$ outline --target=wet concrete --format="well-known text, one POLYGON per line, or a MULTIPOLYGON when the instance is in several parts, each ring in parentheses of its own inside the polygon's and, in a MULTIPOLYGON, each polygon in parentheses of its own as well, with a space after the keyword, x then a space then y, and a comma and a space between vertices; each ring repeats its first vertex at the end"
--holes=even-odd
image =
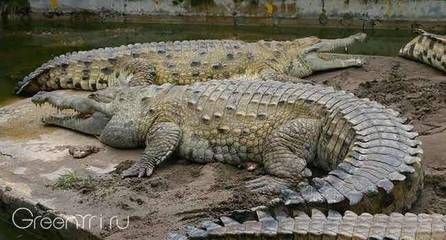
MULTIPOLYGON (((30 207, 35 215, 39 214, 55 219, 58 215, 71 220, 69 227, 56 231, 40 229, 37 233, 49 239, 87 239, 97 237, 107 239, 164 239, 167 232, 177 229, 184 224, 194 222, 204 217, 213 217, 231 210, 255 206, 265 200, 246 192, 241 183, 253 178, 262 172, 248 173, 243 170, 220 164, 199 165, 186 162, 180 159, 174 159, 159 169, 151 178, 139 179, 121 179, 118 173, 131 164, 131 160, 138 159, 141 149, 131 150, 119 150, 103 145, 95 138, 62 129, 42 126, 38 112, 28 99, 22 99, 0 108, 0 206, 5 210, 2 217, 6 219, 20 206, 30 207), (100 151, 81 159, 74 158, 69 154, 68 146, 83 146, 92 145, 99 147, 100 151), (56 186, 61 174, 68 173, 73 171, 84 180, 65 189, 56 186), (76 228, 74 224, 82 225, 77 216, 88 216, 97 216, 81 230, 76 228), (111 218, 113 224, 109 225, 111 218)), ((425 154, 424 162, 427 174, 426 189, 413 211, 446 213, 446 187, 441 187, 438 183, 444 181, 446 160, 442 151, 446 146, 446 99, 440 90, 427 95, 420 94, 420 101, 412 101, 416 97, 413 92, 425 93, 435 88, 441 90, 446 79, 444 74, 424 65, 398 58, 388 57, 367 57, 368 63, 362 68, 356 68, 324 73, 309 78, 315 81, 342 89, 346 89, 362 96, 371 98, 402 111, 422 134, 425 154), (426 95, 429 101, 421 101, 426 95), (431 110, 417 111, 421 108, 431 110), (394 86, 401 86, 402 91, 394 86), (383 95, 375 94, 383 91, 383 95)), ((67 91, 63 94, 88 94, 80 92, 67 91)), ((30 217, 24 211, 22 217, 30 217)))

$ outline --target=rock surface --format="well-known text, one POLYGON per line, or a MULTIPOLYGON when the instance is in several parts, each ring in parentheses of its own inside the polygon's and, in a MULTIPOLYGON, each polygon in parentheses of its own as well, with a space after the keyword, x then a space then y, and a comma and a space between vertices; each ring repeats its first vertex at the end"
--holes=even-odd
MULTIPOLYGON (((105 223, 114 217, 119 220, 119 226, 101 228, 98 222, 94 221, 90 229, 95 235, 107 239, 164 239, 167 233, 189 222, 194 222, 204 217, 212 217, 231 210, 255 206, 265 200, 248 192, 243 187, 243 182, 261 173, 261 169, 251 172, 216 163, 205 165, 200 165, 174 159, 157 171, 151 178, 139 179, 121 179, 118 173, 130 166, 131 162, 139 157, 141 150, 121 150, 102 145, 97 139, 62 129, 42 126, 38 112, 28 98, 13 103, 0 109, 0 189, 3 189, 1 196, 23 197, 32 200, 65 216, 80 214, 89 214, 102 217, 105 223), (67 146, 79 146, 98 146, 102 151, 75 160, 69 153, 67 146), (73 173, 81 179, 66 190, 59 189, 62 174, 66 182, 73 173), (131 223, 126 227, 127 217, 131 223)), ((368 61, 364 68, 350 69, 324 73, 310 77, 314 81, 354 92, 360 96, 376 100, 401 112, 411 120, 421 134, 425 153, 426 185, 421 198, 412 212, 435 212, 446 214, 446 157, 443 152, 446 147, 446 76, 441 73, 426 66, 398 58, 380 57, 367 57, 368 61)), ((85 94, 87 93, 68 92, 66 94, 85 94)))

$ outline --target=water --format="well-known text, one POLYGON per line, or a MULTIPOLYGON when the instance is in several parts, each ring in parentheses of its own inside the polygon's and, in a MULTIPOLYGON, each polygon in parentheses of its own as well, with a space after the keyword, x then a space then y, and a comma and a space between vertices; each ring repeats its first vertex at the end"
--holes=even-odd
POLYGON ((32 234, 23 230, 16 228, 12 225, 0 220, 0 240, 44 240, 44 239, 38 236, 32 234))
MULTIPOLYGON (((56 21, 37 21, 24 23, 4 24, 0 26, 0 104, 4 104, 15 98, 13 91, 16 82, 35 68, 50 58, 66 52, 82 50, 107 46, 116 46, 138 42, 203 39, 240 39, 248 41, 255 41, 260 39, 273 40, 286 40, 313 35, 325 38, 332 38, 343 37, 363 30, 359 29, 310 28, 294 27, 244 27, 197 25, 176 25, 154 24, 100 23, 64 21, 56 21)), ((369 35, 367 42, 350 50, 351 53, 374 55, 396 56, 400 47, 414 36, 408 31, 398 30, 377 30, 373 31, 366 31, 369 35)))

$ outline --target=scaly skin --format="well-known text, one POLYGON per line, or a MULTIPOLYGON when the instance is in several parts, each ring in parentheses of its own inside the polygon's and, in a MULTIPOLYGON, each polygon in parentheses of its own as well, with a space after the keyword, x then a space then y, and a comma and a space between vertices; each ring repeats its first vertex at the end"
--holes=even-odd
POLYGON ((386 213, 408 209, 416 199, 423 185, 423 172, 421 166, 422 150, 416 132, 395 112, 367 99, 359 99, 350 93, 319 85, 282 83, 274 81, 263 81, 251 75, 230 80, 218 80, 194 84, 190 86, 156 85, 122 88, 115 93, 111 102, 103 103, 87 98, 61 96, 54 92, 42 92, 33 96, 33 103, 48 103, 63 109, 68 108, 93 115, 84 118, 55 116, 42 119, 47 124, 54 125, 97 136, 103 143, 120 148, 130 148, 145 146, 141 159, 123 173, 123 177, 140 176, 150 176, 158 165, 168 159, 174 153, 180 157, 201 163, 218 161, 234 165, 243 166, 250 160, 263 166, 268 175, 247 182, 247 188, 256 192, 278 194, 278 198, 273 199, 269 206, 285 206, 293 210, 311 207, 341 211, 350 210, 357 212, 386 213), (310 177, 312 166, 324 170, 328 175, 321 177, 310 177))
POLYGON ((429 65, 446 73, 446 36, 437 35, 435 34, 429 33, 421 29, 417 29, 417 33, 419 33, 419 35, 402 48, 399 52, 400 56, 413 60, 419 61, 429 65))
POLYGON ((316 71, 319 71, 363 65, 363 60, 356 58, 343 59, 339 58, 330 58, 323 54, 339 48, 346 48, 356 42, 363 41, 367 35, 360 33, 341 39, 319 39, 315 37, 302 38, 291 41, 260 41, 251 43, 235 40, 207 40, 137 44, 112 48, 97 49, 89 51, 74 52, 54 58, 41 66, 24 78, 18 85, 17 93, 25 92, 34 93, 40 90, 50 91, 49 90, 73 88, 93 91, 105 88, 109 86, 171 83, 177 85, 183 85, 215 79, 222 79, 243 74, 257 74, 269 78, 278 74, 287 74, 297 78, 307 76, 316 71))
POLYGON ((250 213, 245 213, 242 217, 238 216, 238 221, 230 217, 223 217, 217 221, 205 221, 201 223, 199 227, 187 226, 185 235, 174 233, 168 235, 167 240, 208 239, 223 239, 227 240, 250 239, 284 239, 311 240, 315 239, 322 240, 352 240, 377 240, 381 239, 392 240, 442 240, 446 239, 445 225, 446 223, 446 216, 438 214, 417 214, 408 213, 404 214, 396 213, 392 213, 388 215, 382 214, 377 214, 373 215, 368 213, 358 215, 351 211, 346 211, 343 215, 336 211, 330 210, 325 214, 316 209, 312 209, 310 216, 305 213, 300 211, 290 214, 280 208, 272 212, 265 210, 260 210, 250 213))

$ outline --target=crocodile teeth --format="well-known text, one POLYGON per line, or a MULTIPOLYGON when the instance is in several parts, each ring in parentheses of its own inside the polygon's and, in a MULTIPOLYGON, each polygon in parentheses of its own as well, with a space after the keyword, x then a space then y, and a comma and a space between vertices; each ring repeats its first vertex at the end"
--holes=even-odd
POLYGON ((37 113, 40 119, 44 121, 51 120, 49 119, 56 118, 80 118, 84 119, 89 117, 92 115, 90 114, 84 113, 80 113, 80 112, 74 109, 69 109, 58 106, 52 104, 47 102, 42 102, 44 103, 34 103, 37 108, 37 113))

